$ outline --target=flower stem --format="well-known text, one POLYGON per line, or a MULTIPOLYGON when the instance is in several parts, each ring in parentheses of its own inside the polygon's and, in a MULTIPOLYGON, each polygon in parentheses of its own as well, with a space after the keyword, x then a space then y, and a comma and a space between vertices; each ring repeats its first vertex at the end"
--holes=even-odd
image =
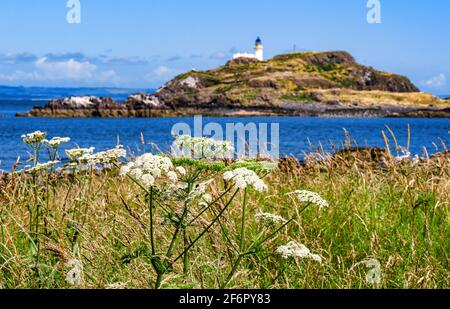
POLYGON ((162 281, 163 279, 163 275, 162 273, 158 273, 157 278, 155 284, 155 289, 159 289, 161 286, 162 281))
POLYGON ((183 230, 184 248, 185 251, 183 259, 183 271, 185 276, 187 275, 189 268, 189 250, 187 250, 189 243, 187 235, 187 227, 184 227, 183 230))
POLYGON ((224 289, 228 284, 231 280, 236 272, 244 255, 245 241, 245 230, 246 216, 247 194, 247 189, 248 188, 244 189, 244 195, 242 207, 241 223, 240 238, 239 255, 232 267, 232 268, 229 274, 224 282, 219 288, 224 289))
POLYGON ((246 223, 245 217, 246 213, 247 195, 247 188, 245 188, 244 191, 244 196, 242 208, 241 226, 240 237, 240 245, 239 250, 240 248, 240 254, 242 254, 244 250, 245 242, 245 221, 246 223))
POLYGON ((153 218, 153 187, 152 185, 150 189, 149 206, 149 211, 150 219, 149 217, 150 223, 150 234, 151 250, 153 256, 155 253, 154 235, 153 218))

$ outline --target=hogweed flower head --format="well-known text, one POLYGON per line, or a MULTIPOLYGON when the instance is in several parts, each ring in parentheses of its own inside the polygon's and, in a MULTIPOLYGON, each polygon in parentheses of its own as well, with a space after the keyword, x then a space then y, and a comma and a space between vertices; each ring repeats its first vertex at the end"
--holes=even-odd
POLYGON ((51 168, 57 165, 61 161, 49 161, 45 163, 37 163, 36 166, 32 167, 29 167, 25 169, 26 171, 27 172, 31 174, 35 174, 41 171, 47 171, 51 168))
POLYGON ((303 244, 299 244, 295 241, 291 241, 286 245, 281 246, 277 248, 276 252, 281 255, 284 259, 295 258, 304 258, 311 259, 320 263, 322 262, 322 258, 319 255, 311 253, 309 249, 304 245, 303 244))
POLYGON ((305 190, 297 190, 289 194, 292 194, 296 195, 299 200, 304 203, 311 203, 316 205, 320 207, 321 208, 325 208, 329 207, 329 205, 327 201, 323 199, 320 195, 314 192, 309 191, 305 190))
POLYGON ((70 142, 71 140, 70 138, 66 137, 60 138, 62 137, 55 137, 49 140, 44 139, 43 142, 48 146, 51 148, 56 149, 60 147, 63 144, 70 142))
POLYGON ((105 164, 111 164, 119 161, 120 158, 126 157, 127 153, 125 149, 124 149, 122 145, 119 145, 114 148, 96 153, 85 153, 76 159, 78 162, 90 165, 105 164))
POLYGON ((177 172, 182 176, 185 176, 187 173, 186 169, 184 167, 180 166, 179 166, 177 167, 176 168, 177 172))
POLYGON ((47 134, 47 132, 38 131, 34 131, 36 132, 29 133, 21 136, 21 137, 25 143, 29 145, 43 142, 44 141, 47 134))
POLYGON ((170 158, 158 155, 148 153, 136 158, 134 161, 133 161, 123 166, 120 171, 120 175, 123 176, 128 175, 132 177, 136 180, 141 181, 144 186, 149 187, 153 186, 158 178, 160 178, 165 175, 172 182, 176 181, 179 178, 173 170, 173 165, 170 158))
POLYGON ((66 150, 66 153, 70 160, 73 161, 78 161, 79 158, 85 155, 88 155, 93 154, 93 153, 95 149, 94 147, 89 147, 91 148, 77 148, 66 150))
POLYGON ((270 213, 266 213, 259 211, 260 212, 256 213, 255 218, 262 223, 269 226, 274 225, 279 225, 287 223, 288 221, 281 216, 279 215, 275 215, 270 213))
POLYGON ((250 170, 246 168, 237 168, 237 169, 230 171, 225 172, 223 175, 224 180, 229 181, 233 181, 238 188, 243 189, 247 188, 248 186, 252 186, 256 191, 263 192, 267 191, 268 189, 267 185, 264 182, 255 172, 250 170))

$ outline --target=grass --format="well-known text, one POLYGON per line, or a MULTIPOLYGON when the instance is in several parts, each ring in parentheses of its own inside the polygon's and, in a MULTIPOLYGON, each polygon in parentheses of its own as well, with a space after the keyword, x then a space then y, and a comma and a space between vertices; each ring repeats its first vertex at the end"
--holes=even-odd
POLYGON ((317 94, 323 98, 323 101, 338 101, 347 104, 351 104, 356 103, 362 106, 378 105, 383 104, 398 106, 408 106, 412 105, 417 106, 428 107, 432 106, 442 108, 449 107, 449 103, 443 100, 441 100, 431 94, 419 92, 409 93, 395 93, 375 90, 371 91, 359 91, 347 89, 318 89, 310 91, 317 94))
POLYGON ((281 100, 292 101, 304 102, 308 103, 317 102, 317 99, 309 92, 301 92, 303 93, 295 94, 285 94, 280 97, 281 100))
MULTIPOLYGON (((449 268, 450 236, 449 195, 449 158, 444 155, 429 160, 396 162, 386 154, 381 165, 367 157, 367 152, 347 150, 336 154, 323 161, 301 165, 294 160, 283 160, 271 174, 258 172, 270 189, 262 193, 250 188, 238 191, 234 198, 226 191, 228 184, 222 178, 223 163, 212 166, 187 160, 174 162, 189 169, 199 165, 204 175, 214 179, 210 189, 211 196, 218 197, 196 223, 185 229, 184 237, 176 238, 173 256, 181 255, 187 244, 191 244, 188 265, 181 259, 166 269, 161 282, 161 288, 218 288, 231 276, 226 287, 232 288, 450 288, 449 268), (264 233, 271 233, 276 229, 272 226, 264 227, 253 218, 259 210, 295 220, 263 245, 250 245, 264 233), (322 257, 322 263, 306 259, 283 259, 276 252, 277 248, 292 240, 297 241, 322 257), (313 205, 302 211, 303 205, 289 193, 299 189, 315 191, 328 201, 330 207, 322 209, 313 205), (368 284, 366 277, 371 268, 365 264, 370 260, 379 260, 381 273, 379 285, 368 284), (253 249, 251 254, 236 256, 235 248, 253 249), (225 207, 222 217, 208 229, 209 225, 225 207), (243 204, 247 219, 242 222, 243 204), (203 230, 204 236, 193 242, 203 230), (235 272, 229 270, 237 264, 235 272), (227 209, 226 202, 232 200, 227 209)), ((155 271, 155 255, 165 268, 170 258, 164 255, 176 227, 171 218, 163 215, 160 206, 153 207, 154 246, 160 251, 149 257, 149 198, 133 180, 118 176, 118 168, 99 170, 90 169, 76 173, 45 173, 33 176, 23 173, 4 175, 0 182, 0 286, 4 288, 72 288, 66 279, 68 259, 77 259, 83 264, 81 288, 153 288, 158 277, 155 271)), ((198 205, 193 205, 192 212, 199 211, 198 205)), ((258 162, 245 165, 257 167, 258 162)))

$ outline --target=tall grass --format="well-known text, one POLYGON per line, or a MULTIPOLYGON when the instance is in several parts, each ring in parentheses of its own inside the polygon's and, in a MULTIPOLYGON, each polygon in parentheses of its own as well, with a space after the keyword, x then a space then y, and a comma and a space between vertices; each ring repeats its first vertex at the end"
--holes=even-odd
MULTIPOLYGON (((205 206, 191 205, 186 220, 168 216, 161 207, 171 199, 160 195, 163 190, 152 186, 143 188, 131 177, 119 177, 119 167, 110 165, 100 170, 92 168, 60 172, 51 169, 41 173, 18 172, 2 176, 0 182, 0 287, 8 288, 212 288, 449 288, 450 216, 449 212, 450 162, 448 151, 427 159, 397 160, 385 150, 378 150, 381 155, 374 155, 375 150, 347 148, 340 152, 301 164, 294 159, 282 160, 271 173, 262 171, 258 162, 229 162, 211 163, 192 160, 172 160, 174 165, 186 167, 188 174, 198 172, 212 181, 208 191, 213 198, 205 206), (223 173, 243 165, 257 173, 268 186, 267 192, 253 188, 239 189, 223 179, 223 173), (298 258, 285 259, 276 251, 291 240, 303 244, 322 259, 321 263, 312 259, 298 258), (292 192, 306 189, 317 193, 330 204, 325 209, 302 203, 292 192), (260 212, 276 214, 290 221, 286 225, 264 224, 255 217, 260 212), (381 273, 378 285, 367 281, 368 260, 379 260, 381 273)), ((169 214, 186 214, 183 203, 171 203, 169 214)), ((191 179, 187 194, 200 183, 200 179, 191 179)))

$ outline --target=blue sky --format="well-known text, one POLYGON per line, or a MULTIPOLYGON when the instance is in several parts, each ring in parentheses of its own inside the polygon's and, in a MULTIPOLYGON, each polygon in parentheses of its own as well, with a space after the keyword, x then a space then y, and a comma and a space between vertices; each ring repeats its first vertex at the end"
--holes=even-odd
POLYGON ((450 94, 450 62, 448 57, 450 48, 448 15, 450 11, 450 0, 421 1, 395 0, 381 0, 382 24, 371 24, 367 22, 367 0, 190 0, 81 0, 81 24, 68 24, 66 18, 68 10, 66 0, 2 0, 0 4, 0 84, 7 85, 72 86, 115 86, 152 88, 160 85, 175 75, 193 68, 200 70, 216 67, 226 62, 234 51, 252 51, 255 38, 261 35, 267 57, 291 51, 296 44, 298 50, 348 50, 362 63, 376 68, 406 75, 423 90, 439 94, 450 94))

